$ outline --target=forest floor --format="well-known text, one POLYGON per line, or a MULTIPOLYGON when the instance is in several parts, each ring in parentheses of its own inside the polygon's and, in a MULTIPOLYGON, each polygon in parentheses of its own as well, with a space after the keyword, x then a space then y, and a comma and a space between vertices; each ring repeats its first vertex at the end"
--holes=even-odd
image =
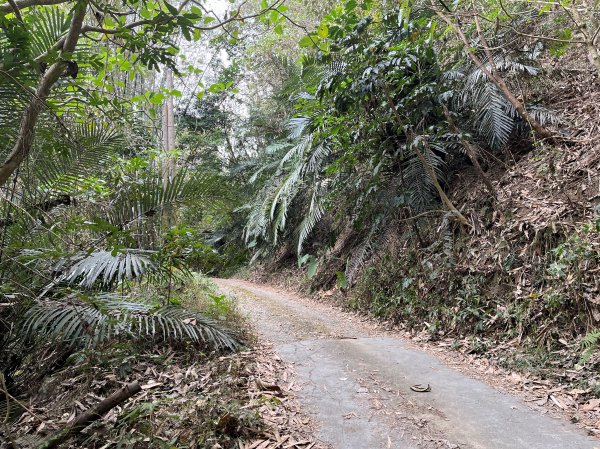
POLYGON ((591 449, 600 446, 600 441, 593 436, 598 419, 598 405, 592 401, 582 404, 565 399, 578 395, 573 388, 494 367, 487 359, 452 350, 450 342, 425 343, 409 339, 405 333, 385 329, 385 325, 359 315, 350 314, 326 304, 267 286, 235 279, 219 279, 215 282, 226 293, 236 295, 239 309, 250 317, 261 340, 270 343, 282 361, 293 366, 296 378, 288 388, 296 393, 302 405, 318 425, 321 444, 340 449, 390 448, 531 449, 591 449), (429 392, 416 392, 410 388, 418 384, 431 387, 429 392))
POLYGON ((57 349, 44 347, 32 355, 23 373, 27 381, 17 400, 6 401, 0 398, 0 449, 19 449, 39 448, 48 437, 68 428, 75 418, 127 384, 137 380, 142 390, 112 409, 81 432, 72 436, 60 446, 65 449, 98 449, 117 448, 140 449, 325 449, 326 445, 316 441, 312 419, 303 412, 294 392, 297 384, 292 368, 275 353, 271 344, 256 338, 230 298, 214 296, 219 302, 210 299, 210 294, 217 293, 215 285, 201 277, 194 277, 180 297, 190 310, 201 310, 236 335, 244 346, 237 352, 212 351, 209 347, 192 346, 187 343, 158 344, 154 341, 116 340, 99 346, 75 352, 49 372, 40 368, 56 359, 51 357, 55 353, 63 360, 65 355, 57 349))

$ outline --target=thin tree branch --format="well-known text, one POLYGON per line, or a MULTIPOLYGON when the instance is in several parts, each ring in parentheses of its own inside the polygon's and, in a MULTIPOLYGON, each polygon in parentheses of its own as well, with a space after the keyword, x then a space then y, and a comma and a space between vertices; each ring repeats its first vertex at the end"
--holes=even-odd
POLYGON ((122 388, 103 400, 93 408, 87 410, 83 413, 75 418, 74 422, 69 426, 55 434, 38 446, 37 449, 51 449, 61 444, 65 439, 71 435, 78 433, 91 423, 100 418, 106 413, 118 405, 141 391, 141 388, 137 380, 126 385, 122 388))
POLYGON ((15 2, 14 0, 8 0, 8 2, 12 8, 15 15, 20 22, 23 23, 23 19, 20 12, 19 8, 15 2))
MULTIPOLYGON (((112 29, 87 25, 82 28, 82 33, 92 32, 96 32, 104 34, 116 34, 125 30, 131 30, 144 25, 156 25, 166 23, 178 17, 174 15, 172 16, 164 17, 159 20, 146 19, 137 21, 127 25, 122 28, 112 29)), ((191 28, 203 31, 211 31, 222 27, 232 22, 243 21, 260 16, 278 7, 284 1, 278 0, 268 7, 256 13, 244 16, 242 17, 239 9, 228 19, 223 20, 212 26, 192 26, 191 28)))
POLYGON ((591 40, 592 45, 595 45, 595 42, 598 37, 600 33, 600 25, 596 30, 591 40))
POLYGON ((18 445, 10 432, 10 427, 9 429, 8 421, 10 417, 10 413, 11 407, 10 409, 9 395, 7 387, 5 382, 4 375, 1 371, 0 373, 0 386, 2 387, 1 391, 5 394, 6 402, 6 414, 4 419, 2 423, 4 428, 4 432, 6 435, 13 449, 20 449, 18 445))
MULTIPOLYGON (((589 15, 587 21, 583 19, 577 8, 569 8, 561 3, 563 10, 568 14, 580 33, 584 36, 586 48, 590 62, 594 66, 600 76, 600 54, 597 48, 595 47, 594 42, 597 37, 600 27, 597 27, 596 30, 592 36, 588 33, 588 27, 593 27, 589 15)), ((590 9, 586 7, 586 11, 590 11, 590 9)))
POLYGON ((66 40, 66 36, 64 36, 58 40, 54 45, 45 52, 36 57, 35 60, 37 62, 43 61, 44 57, 45 58, 52 53, 60 50, 63 48, 65 40, 66 40))
POLYGON ((490 48, 484 35, 481 29, 480 23, 477 14, 475 14, 474 19, 478 36, 482 44, 484 52, 487 58, 492 69, 492 73, 495 75, 498 71, 494 58, 491 52, 490 48))
POLYGON ((278 13, 282 16, 294 26, 304 31, 305 35, 309 37, 314 46, 318 49, 319 47, 317 43, 310 34, 307 27, 296 22, 288 16, 285 14, 281 12, 278 13))
POLYGON ((33 6, 41 6, 54 5, 72 2, 74 0, 20 0, 12 1, 8 0, 8 3, 0 5, 0 11, 4 12, 9 13, 14 10, 13 3, 19 10, 33 6))
MULTIPOLYGON (((9 156, 0 167, 0 187, 5 185, 11 175, 28 156, 33 143, 33 136, 36 123, 54 84, 59 80, 67 65, 67 61, 61 58, 51 65, 42 78, 22 118, 17 139, 9 156)), ((140 20, 129 24, 121 28, 111 29, 83 24, 87 9, 87 0, 78 0, 75 6, 70 29, 67 35, 54 44, 50 51, 61 50, 61 55, 73 52, 81 35, 90 32, 97 32, 103 34, 117 34, 126 30, 131 30, 144 25, 158 25, 176 19, 190 0, 184 0, 177 10, 177 14, 161 18, 160 20, 140 20)), ((242 16, 241 11, 242 3, 230 18, 220 21, 216 25, 203 27, 197 26, 193 28, 205 31, 212 30, 223 27, 229 23, 255 18, 277 8, 284 0, 275 0, 274 3, 256 13, 242 16)), ((46 5, 66 3, 62 0, 20 0, 15 3, 20 8, 36 5, 46 5)), ((38 57, 38 61, 44 58, 49 52, 38 57)), ((13 8, 8 4, 9 12, 13 8)))
MULTIPOLYGON (((45 421, 44 420, 32 410, 8 392, 6 388, 5 384, 3 384, 3 393, 9 398, 15 402, 18 406, 24 410, 41 423, 45 421)), ((4 380, 2 378, 2 373, 0 373, 0 380, 4 380)))
POLYGON ((515 18, 506 10, 506 9, 504 5, 502 0, 499 0, 499 3, 502 10, 507 16, 511 20, 515 18))
POLYGON ((495 189, 489 178, 486 175, 478 161, 476 152, 471 143, 465 138, 463 136, 458 127, 455 123, 446 105, 443 105, 443 112, 449 128, 453 133, 458 135, 461 142, 466 151, 468 156, 491 196, 495 199, 497 199, 497 194, 495 189))
POLYGON ((528 37, 534 39, 560 43, 573 44, 584 44, 587 42, 580 40, 572 40, 555 38, 547 36, 535 35, 530 34, 522 32, 510 25, 505 25, 501 24, 500 27, 509 29, 516 34, 520 36, 528 37))

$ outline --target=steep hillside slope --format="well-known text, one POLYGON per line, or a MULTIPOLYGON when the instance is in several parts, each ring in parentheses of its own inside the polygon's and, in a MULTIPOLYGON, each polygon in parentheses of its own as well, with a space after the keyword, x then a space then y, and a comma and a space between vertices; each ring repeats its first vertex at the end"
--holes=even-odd
POLYGON ((450 181, 450 197, 470 223, 468 227, 454 224, 442 213, 434 211, 418 221, 421 243, 409 238, 410 221, 402 218, 389 222, 373 241, 368 257, 361 261, 355 278, 344 279, 340 276, 357 257, 357 248, 352 244, 357 235, 351 228, 322 256, 315 276, 307 281, 305 271, 292 268, 280 260, 257 270, 256 275, 281 285, 294 285, 320 292, 323 297, 335 296, 346 306, 366 311, 415 332, 422 332, 432 339, 453 338, 470 351, 485 353, 502 345, 510 355, 503 363, 541 371, 560 377, 568 370, 575 370, 572 379, 585 375, 593 388, 598 388, 592 374, 598 360, 593 351, 599 335, 595 332, 600 320, 600 145, 597 139, 600 123, 600 85, 585 57, 572 52, 568 58, 544 60, 542 83, 524 90, 552 109, 561 122, 556 131, 565 138, 558 144, 513 142, 501 158, 487 154, 486 173, 497 191, 497 199, 490 198, 475 170, 463 170, 450 181), (275 268, 276 274, 264 275, 275 268))

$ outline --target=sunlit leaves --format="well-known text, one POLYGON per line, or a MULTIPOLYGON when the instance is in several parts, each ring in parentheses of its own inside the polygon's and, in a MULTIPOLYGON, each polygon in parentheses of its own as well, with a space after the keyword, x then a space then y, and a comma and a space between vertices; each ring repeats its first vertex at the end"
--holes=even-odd
POLYGON ((173 15, 173 16, 177 16, 179 12, 178 10, 179 9, 165 1, 164 4, 169 13, 173 15))
POLYGON ((329 34, 329 30, 326 24, 322 23, 319 27, 317 31, 317 35, 322 39, 323 39, 327 38, 329 34))
POLYGON ((141 17, 147 20, 151 19, 153 16, 152 12, 148 9, 146 8, 142 8, 139 13, 141 17))
POLYGON ((223 91, 227 88, 226 87, 223 83, 214 83, 216 84, 212 84, 208 89, 208 92, 213 93, 218 93, 223 91))
POLYGON ((573 38, 573 33, 571 29, 567 27, 562 29, 558 31, 557 37, 558 41, 554 41, 550 43, 550 53, 555 57, 560 57, 564 55, 569 47, 571 42, 573 38))
POLYGON ((161 104, 164 102, 165 96, 163 93, 151 93, 148 99, 150 102, 151 103, 157 105, 161 104))
POLYGON ((313 46, 315 41, 313 39, 310 35, 306 35, 298 43, 300 47, 305 48, 313 46))

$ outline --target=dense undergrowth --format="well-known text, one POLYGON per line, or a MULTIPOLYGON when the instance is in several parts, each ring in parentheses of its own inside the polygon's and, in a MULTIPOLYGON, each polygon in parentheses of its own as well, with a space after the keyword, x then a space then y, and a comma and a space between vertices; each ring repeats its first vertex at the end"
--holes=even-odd
MULTIPOLYGON (((115 408, 80 434, 64 441, 61 447, 86 448, 114 447, 119 448, 238 448, 266 442, 281 436, 293 437, 290 441, 312 441, 306 428, 307 418, 294 423, 300 416, 288 392, 281 389, 293 380, 285 365, 276 361, 270 348, 257 344, 246 321, 237 310, 235 298, 220 294, 209 279, 196 275, 191 283, 177 292, 177 300, 190 311, 199 311, 233 331, 244 346, 242 351, 225 353, 208 348, 200 350, 190 342, 165 345, 128 338, 115 339, 93 348, 85 348, 61 354, 64 360, 54 359, 55 367, 51 371, 44 367, 34 368, 32 360, 25 361, 18 371, 17 381, 27 380, 19 389, 19 398, 0 404, 3 419, 13 415, 0 432, 20 447, 39 447, 46 437, 64 429, 75 413, 81 413, 124 385, 138 379, 143 391, 123 405, 115 408)), ((56 346, 47 345, 31 356, 49 362, 49 352, 57 350, 56 346)))
MULTIPOLYGON (((7 404, 62 373, 92 384, 97 365, 109 380, 104 386, 116 386, 117 367, 130 366, 129 379, 148 356, 150 371, 169 368, 171 348, 180 348, 177 362, 221 373, 220 354, 240 349, 239 324, 227 298, 207 289, 193 271, 225 276, 257 263, 270 279, 301 274, 304 287, 434 340, 452 339, 466 350, 487 355, 499 347, 512 355, 502 362, 559 375, 561 370, 576 370, 591 378, 598 362, 600 308, 600 152, 597 146, 600 62, 598 9, 582 2, 507 2, 347 1, 231 2, 221 20, 194 4, 128 0, 124 3, 61 0, 57 5, 35 0, 0 5, 0 269, 0 396, 7 404)), ((145 429, 136 429, 136 445, 162 431, 140 418, 156 411, 130 408, 145 429)), ((238 419, 252 434, 255 423, 250 415, 238 419)))
POLYGON ((370 258, 356 284, 347 289, 334 284, 318 284, 319 278, 307 279, 305 269, 282 270, 282 266, 267 265, 267 270, 275 269, 275 273, 265 274, 265 267, 260 267, 250 275, 291 288, 319 294, 320 298, 333 298, 344 307, 364 312, 434 341, 453 339, 457 348, 499 359, 500 365, 561 380, 565 370, 577 369, 579 374, 568 381, 585 386, 594 385, 598 360, 596 350, 600 313, 598 275, 600 271, 600 220, 593 206, 593 198, 581 199, 576 210, 571 199, 581 193, 581 184, 572 181, 579 171, 583 183, 598 181, 599 156, 589 157, 588 148, 570 148, 558 159, 544 151, 532 151, 504 172, 499 172, 493 182, 505 190, 492 211, 488 201, 480 199, 477 184, 454 194, 452 198, 469 204, 462 211, 477 226, 478 232, 447 231, 443 221, 430 220, 428 228, 432 233, 442 231, 440 241, 421 248, 399 231, 401 223, 387 236, 385 250, 370 258), (550 157, 562 170, 556 171, 553 182, 547 182, 545 171, 550 157), (571 190, 563 191, 563 182, 571 181, 571 190), (502 218, 493 216, 502 210, 507 211, 502 218))
MULTIPOLYGON (((451 194, 456 203, 465 205, 461 210, 473 225, 471 230, 452 228, 442 220, 432 220, 427 229, 440 237, 424 248, 402 237, 400 233, 393 234, 385 251, 374 258, 348 296, 351 305, 403 324, 414 331, 426 330, 433 338, 468 335, 487 338, 488 344, 473 348, 482 352, 492 348, 495 341, 516 339, 523 348, 544 348, 547 352, 568 347, 571 353, 582 357, 566 356, 565 365, 571 367, 590 360, 594 343, 594 330, 598 325, 600 230, 597 189, 600 159, 592 139, 593 134, 587 120, 590 109, 595 110, 597 106, 589 104, 589 92, 595 92, 594 81, 583 75, 578 84, 569 86, 572 91, 579 92, 560 113, 581 124, 584 137, 579 141, 552 148, 542 146, 520 156, 518 161, 507 161, 506 169, 495 169, 491 177, 498 190, 498 201, 492 202, 480 195, 482 187, 470 174, 462 174, 451 194)), ((558 92, 567 90, 559 76, 556 80, 558 92)), ((571 61, 571 67, 581 67, 582 61, 571 61)), ((551 90, 543 94, 550 98, 558 93, 551 90)))
POLYGON ((276 256, 251 275, 305 291, 331 293, 345 307, 363 311, 417 333, 423 333, 433 340, 453 338, 458 346, 483 355, 503 345, 502 364, 560 379, 564 369, 579 369, 583 383, 595 382, 597 331, 599 319, 600 219, 598 189, 600 155, 594 143, 597 85, 584 54, 574 51, 565 57, 542 57, 540 85, 530 84, 527 93, 549 107, 578 139, 554 145, 518 140, 508 143, 506 149, 487 160, 487 175, 497 193, 496 199, 485 194, 486 187, 480 176, 471 165, 456 165, 449 175, 448 195, 468 221, 468 226, 454 223, 436 209, 417 221, 416 235, 410 219, 400 214, 390 218, 369 242, 357 276, 351 278, 354 261, 365 246, 361 244, 366 232, 357 226, 344 228, 333 246, 314 244, 325 235, 314 237, 312 245, 317 249, 313 272, 307 267, 294 269, 295 260, 289 257, 289 246, 281 246, 276 256), (566 98, 560 104, 553 104, 556 98, 566 98), (287 276, 304 280, 286 281, 287 276))

